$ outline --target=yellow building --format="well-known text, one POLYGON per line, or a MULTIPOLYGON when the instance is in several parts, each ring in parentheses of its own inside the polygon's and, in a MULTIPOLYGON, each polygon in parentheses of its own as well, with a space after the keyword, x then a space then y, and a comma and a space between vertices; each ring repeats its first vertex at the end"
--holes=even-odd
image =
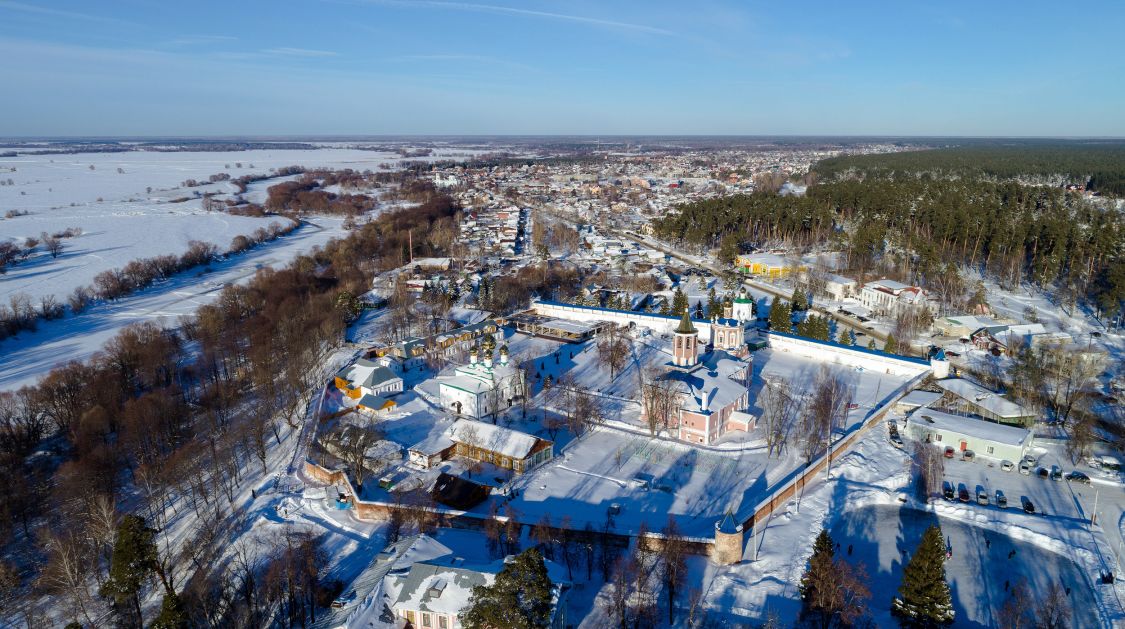
POLYGON ((737 268, 745 273, 764 276, 770 279, 780 279, 785 278, 794 273, 806 270, 806 266, 775 254, 765 253, 758 253, 754 254, 739 255, 736 261, 737 268))

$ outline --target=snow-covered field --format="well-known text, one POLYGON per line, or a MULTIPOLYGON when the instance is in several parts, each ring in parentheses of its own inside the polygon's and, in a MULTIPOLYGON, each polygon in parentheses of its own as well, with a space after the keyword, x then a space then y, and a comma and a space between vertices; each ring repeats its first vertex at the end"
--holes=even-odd
POLYGON ((153 321, 168 326, 177 326, 180 317, 194 313, 198 307, 216 298, 224 285, 248 280, 260 267, 284 265, 294 257, 345 233, 342 218, 322 217, 310 220, 309 224, 286 236, 225 261, 212 264, 210 273, 188 272, 152 286, 118 302, 97 304, 79 315, 52 321, 41 321, 36 332, 24 332, 0 343, 4 358, 0 363, 0 390, 9 390, 34 383, 54 366, 63 362, 86 359, 98 350, 123 327, 136 322, 153 321))
MULTIPOLYGON (((89 285, 98 272, 123 266, 132 260, 166 254, 183 254, 191 240, 213 242, 222 252, 228 249, 234 236, 249 234, 279 219, 232 216, 219 212, 205 213, 197 193, 230 194, 236 190, 232 183, 222 182, 189 188, 180 186, 187 179, 206 181, 211 174, 226 173, 235 178, 250 174, 268 174, 271 169, 292 165, 377 170, 381 163, 397 164, 400 160, 394 153, 338 149, 313 150, 262 150, 235 152, 142 152, 23 156, 0 159, 0 178, 13 184, 0 186, 0 215, 13 210, 30 214, 0 220, 0 240, 15 240, 21 244, 28 238, 80 227, 82 236, 65 240, 63 254, 53 259, 44 251, 10 268, 0 283, 0 301, 18 293, 27 293, 36 301, 43 295, 54 294, 61 301, 79 285, 89 285)), ((253 199, 264 199, 266 189, 277 181, 262 181, 251 186, 253 199)))

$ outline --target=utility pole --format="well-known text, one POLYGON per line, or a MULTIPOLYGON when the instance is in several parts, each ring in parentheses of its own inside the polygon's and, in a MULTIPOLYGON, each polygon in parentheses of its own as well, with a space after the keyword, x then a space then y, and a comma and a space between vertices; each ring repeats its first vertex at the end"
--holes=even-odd
POLYGON ((1097 515, 1097 508, 1099 493, 1099 489, 1095 487, 1095 498, 1093 510, 1090 521, 1091 525, 1096 525, 1097 515))

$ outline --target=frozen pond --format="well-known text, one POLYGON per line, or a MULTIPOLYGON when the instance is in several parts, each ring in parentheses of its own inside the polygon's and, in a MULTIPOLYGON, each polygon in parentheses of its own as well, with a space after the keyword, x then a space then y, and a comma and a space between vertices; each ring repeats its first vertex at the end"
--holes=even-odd
POLYGON ((933 514, 905 507, 882 505, 851 510, 840 515, 831 526, 830 533, 841 546, 838 555, 852 562, 865 564, 872 596, 870 607, 879 626, 898 627, 888 611, 901 581, 904 558, 913 553, 925 529, 933 523, 939 523, 952 548, 953 557, 946 562, 946 574, 951 586, 956 613, 954 627, 991 627, 1006 599, 1005 582, 1013 585, 1024 578, 1033 597, 1042 597, 1052 582, 1071 588, 1069 600, 1072 612, 1071 627, 1101 627, 1089 576, 1082 574, 1077 565, 1066 557, 985 529, 938 517, 933 514), (846 556, 849 545, 853 548, 852 556, 846 556))

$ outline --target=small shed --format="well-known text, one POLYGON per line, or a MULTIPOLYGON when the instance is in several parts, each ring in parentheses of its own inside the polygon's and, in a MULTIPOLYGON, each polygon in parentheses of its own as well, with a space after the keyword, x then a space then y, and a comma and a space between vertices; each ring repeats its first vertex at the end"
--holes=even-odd
POLYGON ((431 468, 452 456, 455 448, 455 442, 444 432, 428 437, 408 448, 408 463, 412 466, 425 470, 431 468))
POLYGON ((469 510, 483 502, 487 499, 491 491, 489 487, 458 477, 442 472, 435 483, 430 493, 436 502, 460 510, 469 510))

